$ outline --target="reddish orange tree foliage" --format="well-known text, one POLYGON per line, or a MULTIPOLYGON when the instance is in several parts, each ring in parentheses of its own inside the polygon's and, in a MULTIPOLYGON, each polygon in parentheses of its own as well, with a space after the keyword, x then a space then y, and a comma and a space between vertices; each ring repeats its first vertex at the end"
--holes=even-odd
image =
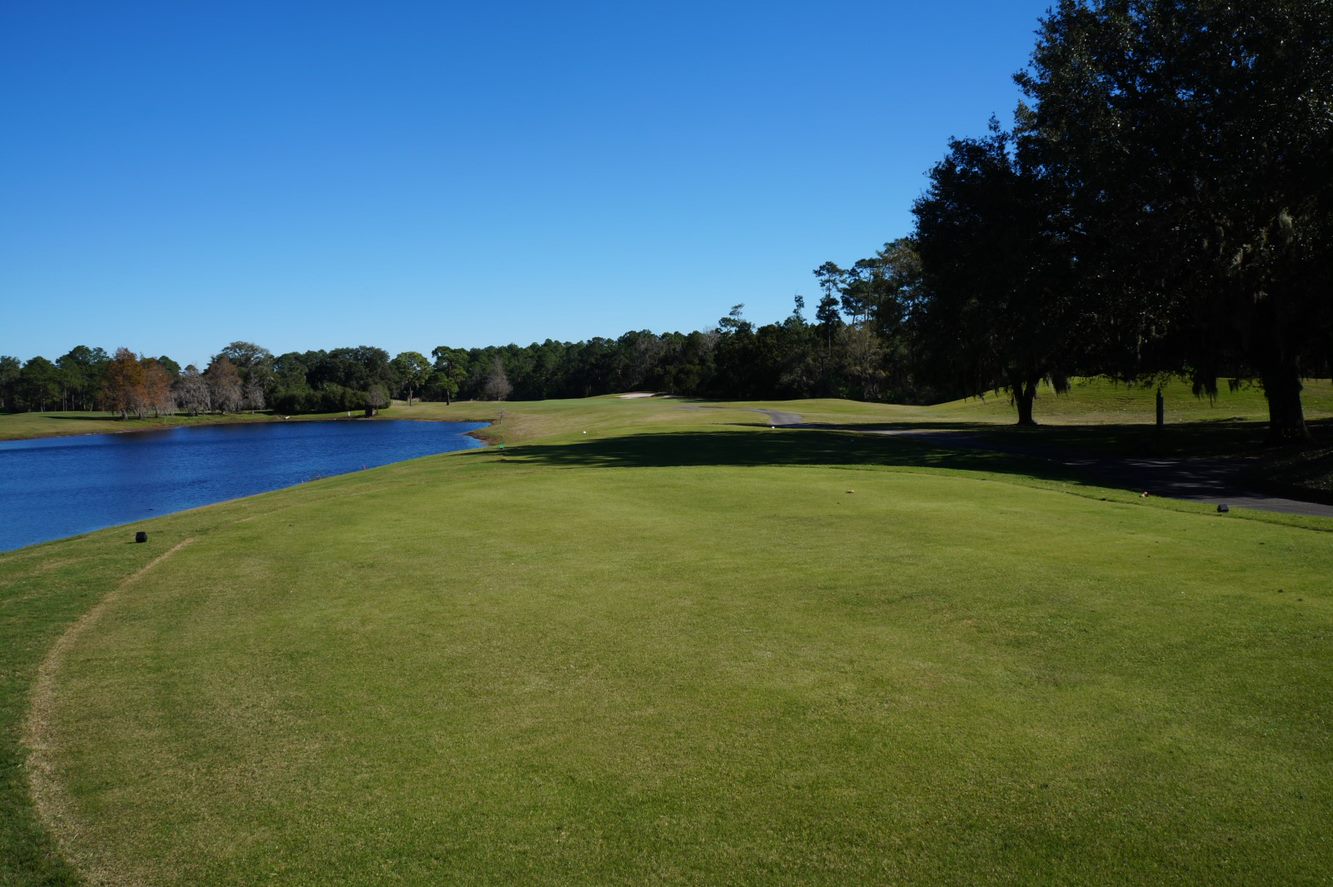
POLYGON ((171 373, 156 359, 138 357, 127 348, 119 348, 107 366, 103 394, 107 408, 120 414, 122 420, 132 414, 139 418, 145 417, 150 411, 156 416, 175 412, 176 408, 173 395, 171 373))
POLYGON ((143 400, 144 386, 144 368, 133 352, 123 347, 117 350, 106 369, 104 388, 104 396, 108 409, 119 414, 124 420, 132 410, 138 415, 143 400))
POLYGON ((147 358, 141 361, 143 372, 143 389, 138 412, 141 417, 149 410, 153 411, 154 416, 158 417, 165 413, 174 413, 176 408, 172 392, 172 379, 165 367, 157 359, 147 358))

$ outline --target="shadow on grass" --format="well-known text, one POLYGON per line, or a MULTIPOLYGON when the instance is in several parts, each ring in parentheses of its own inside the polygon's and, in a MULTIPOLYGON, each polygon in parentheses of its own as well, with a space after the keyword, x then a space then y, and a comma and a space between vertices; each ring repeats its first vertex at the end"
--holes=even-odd
POLYGON ((1090 458, 1107 457, 1135 458, 1154 457, 1255 457, 1297 450, 1316 450, 1333 445, 1333 419, 1308 422, 1313 440, 1309 445, 1271 447, 1266 444, 1267 424, 1262 422, 1237 420, 1213 420, 1200 422, 1169 424, 1160 429, 1150 424, 1046 425, 1028 427, 982 423, 927 423, 807 424, 805 428, 938 437, 942 441, 960 433, 974 437, 973 444, 981 443, 1012 452, 1027 452, 1035 455, 1090 458))
POLYGON ((657 433, 589 440, 560 445, 518 445, 496 453, 507 460, 571 467, 790 466, 884 466, 935 468, 1008 473, 1050 480, 1077 481, 1076 472, 1035 459, 985 449, 941 447, 906 437, 869 436, 831 430, 782 428, 770 430, 657 433))
POLYGON ((908 424, 847 426, 839 429, 814 427, 646 434, 572 442, 568 444, 516 446, 496 453, 500 459, 570 467, 793 466, 876 466, 974 471, 1083 486, 1126 490, 1195 501, 1244 501, 1252 507, 1288 510, 1292 507, 1266 501, 1275 497, 1329 504, 1327 496, 1314 481, 1330 472, 1330 453, 1316 449, 1288 478, 1277 478, 1272 450, 1262 458, 1237 458, 1258 431, 1248 422, 1236 426, 1206 429, 1183 427, 1147 441, 1138 428, 1111 426, 1022 430, 980 425, 927 426, 908 424), (1206 458, 1177 455, 1197 435, 1220 431, 1224 438, 1206 458))
POLYGON ((1195 495, 1221 496, 1243 489, 1271 496, 1333 505, 1333 420, 1323 419, 1308 422, 1312 440, 1303 444, 1269 445, 1265 422, 1230 420, 1173 424, 1160 429, 1148 424, 1018 427, 1014 426, 958 425, 942 431, 925 426, 859 426, 860 430, 902 434, 943 446, 983 448, 1007 454, 1089 468, 1100 485, 1128 487, 1162 485, 1167 494, 1189 498, 1195 495))

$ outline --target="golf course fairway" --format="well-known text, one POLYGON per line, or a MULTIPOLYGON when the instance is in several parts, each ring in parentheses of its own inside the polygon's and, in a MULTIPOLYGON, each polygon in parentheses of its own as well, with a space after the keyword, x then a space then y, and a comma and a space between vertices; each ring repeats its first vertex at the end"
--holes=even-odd
POLYGON ((815 430, 771 430, 753 411, 673 408, 600 399, 551 419, 512 411, 499 424, 540 426, 547 436, 366 471, 0 556, 0 723, 4 729, 0 882, 203 884, 560 883, 1317 883, 1333 872, 1333 521, 1267 519, 1026 478, 996 455, 937 456, 922 443, 815 430), (141 527, 150 544, 128 544, 141 527))

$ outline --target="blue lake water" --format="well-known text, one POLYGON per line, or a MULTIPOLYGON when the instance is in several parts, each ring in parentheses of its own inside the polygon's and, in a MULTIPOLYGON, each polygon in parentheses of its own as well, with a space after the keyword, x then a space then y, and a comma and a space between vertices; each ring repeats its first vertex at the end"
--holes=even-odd
POLYGON ((0 552, 55 539, 293 485, 318 478, 428 455, 483 446, 468 434, 486 424, 379 420, 363 421, 267 423, 207 426, 154 431, 0 442, 0 552))

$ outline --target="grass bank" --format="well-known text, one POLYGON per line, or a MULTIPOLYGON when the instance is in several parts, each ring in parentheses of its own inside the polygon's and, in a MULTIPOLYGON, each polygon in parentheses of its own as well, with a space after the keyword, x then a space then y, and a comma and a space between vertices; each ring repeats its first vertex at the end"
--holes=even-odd
POLYGON ((90 434, 102 434, 160 430, 174 428, 226 424, 258 423, 278 421, 326 421, 349 418, 346 413, 314 414, 286 417, 263 411, 225 414, 209 414, 190 416, 184 414, 140 419, 121 419, 115 414, 104 412, 57 412, 0 413, 0 440, 15 440, 90 434))
MULTIPOLYGON (((147 546, 117 529, 0 556, 0 709, 3 816, 0 877, 12 883, 60 883, 78 871, 113 880, 165 883, 600 882, 1317 882, 1333 865, 1325 828, 1333 811, 1333 666, 1332 521, 1269 521, 1038 479, 1022 458, 829 431, 774 431, 751 407, 610 399, 495 408, 496 436, 506 446, 409 462, 156 520, 147 546), (34 814, 25 776, 31 766, 52 839, 34 814)), ((884 421, 893 408, 826 403, 791 407, 811 419, 884 421)))

